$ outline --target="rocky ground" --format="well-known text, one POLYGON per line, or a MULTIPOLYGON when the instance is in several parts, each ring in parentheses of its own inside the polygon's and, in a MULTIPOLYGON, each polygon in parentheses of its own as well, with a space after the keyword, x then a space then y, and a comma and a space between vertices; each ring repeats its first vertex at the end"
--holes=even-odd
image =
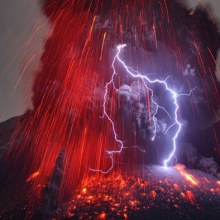
MULTIPOLYGON (((220 181, 211 175, 198 170, 186 170, 183 165, 178 165, 172 168, 166 168, 154 165, 144 167, 132 172, 121 171, 121 173, 113 172, 108 175, 94 175, 84 180, 72 198, 71 201, 60 206, 60 209, 55 211, 53 215, 43 216, 31 212, 31 207, 27 206, 26 199, 29 191, 27 183, 27 189, 17 190, 13 187, 2 193, 0 204, 0 219, 23 219, 27 216, 36 219, 206 219, 210 218, 215 219, 220 219, 220 181)), ((19 184, 17 184, 15 188, 19 188, 19 184)), ((39 208, 34 207, 35 210, 39 208)))
POLYGON ((64 206, 62 218, 65 219, 205 219, 209 218, 220 219, 220 181, 212 176, 197 170, 187 170, 179 165, 173 168, 165 168, 158 166, 148 166, 138 172, 134 172, 133 175, 113 173, 106 177, 93 177, 85 182, 70 203, 64 206))

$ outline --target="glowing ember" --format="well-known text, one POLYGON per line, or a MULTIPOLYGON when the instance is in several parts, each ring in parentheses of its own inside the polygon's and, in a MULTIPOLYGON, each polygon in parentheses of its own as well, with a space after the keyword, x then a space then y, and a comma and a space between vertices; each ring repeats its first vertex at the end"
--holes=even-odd
POLYGON ((40 173, 38 170, 37 172, 36 172, 31 175, 30 176, 26 181, 26 182, 30 182, 30 181, 35 179, 40 173))
POLYGON ((194 195, 189 189, 186 193, 187 197, 190 202, 194 204, 196 200, 194 195))

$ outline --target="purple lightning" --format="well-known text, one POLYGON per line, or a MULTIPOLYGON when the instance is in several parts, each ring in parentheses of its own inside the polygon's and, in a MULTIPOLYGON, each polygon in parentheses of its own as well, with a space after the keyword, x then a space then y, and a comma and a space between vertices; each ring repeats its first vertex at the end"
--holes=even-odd
MULTIPOLYGON (((177 129, 172 139, 173 145, 173 149, 168 158, 164 160, 163 164, 166 168, 174 155, 177 147, 176 141, 178 137, 181 130, 182 126, 178 118, 178 114, 179 106, 177 101, 178 97, 183 96, 190 96, 192 92, 195 88, 191 90, 189 94, 179 94, 172 90, 167 83, 168 76, 165 80, 156 79, 152 80, 145 75, 143 75, 137 71, 126 65, 124 61, 120 57, 121 50, 127 45, 125 44, 117 46, 117 52, 113 60, 112 65, 113 73, 111 79, 105 86, 105 90, 103 106, 103 119, 105 116, 111 124, 114 135, 115 140, 119 146, 119 150, 113 151, 107 151, 108 156, 111 160, 111 167, 107 171, 103 171, 99 169, 90 169, 91 171, 100 172, 104 174, 108 173, 113 169, 114 165, 114 157, 113 159, 114 154, 120 154, 124 148, 128 148, 123 145, 123 141, 119 139, 115 127, 114 123, 110 116, 106 111, 106 107, 107 99, 109 88, 112 85, 115 90, 114 78, 117 74, 115 67, 115 62, 117 61, 123 66, 126 71, 131 77, 141 79, 144 85, 151 93, 151 99, 152 103, 156 106, 156 110, 152 117, 154 124, 153 137, 150 139, 153 141, 155 140, 157 131, 157 120, 156 116, 158 112, 159 108, 166 112, 170 119, 172 119, 170 115, 166 109, 156 103, 154 99, 154 93, 152 89, 147 86, 147 82, 150 84, 159 84, 163 85, 165 89, 169 92, 173 100, 172 104, 174 105, 174 123, 168 127, 169 128, 165 131, 165 135, 171 127, 177 125, 177 129)), ((143 152, 144 152, 142 149, 136 146, 138 148, 143 152)))

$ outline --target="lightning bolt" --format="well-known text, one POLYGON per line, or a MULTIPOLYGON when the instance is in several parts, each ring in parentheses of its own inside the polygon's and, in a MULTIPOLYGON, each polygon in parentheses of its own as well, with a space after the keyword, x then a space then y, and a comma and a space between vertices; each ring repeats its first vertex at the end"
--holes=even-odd
MULTIPOLYGON (((167 110, 163 107, 158 104, 154 99, 154 91, 148 87, 147 83, 150 84, 159 84, 163 86, 167 92, 169 92, 171 96, 173 101, 172 103, 174 107, 174 123, 172 123, 165 132, 165 135, 171 127, 178 126, 172 139, 172 151, 169 155, 168 158, 163 161, 164 166, 167 167, 170 161, 174 155, 177 148, 177 139, 181 131, 182 125, 179 120, 178 115, 179 106, 178 103, 178 97, 183 96, 190 96, 195 88, 191 90, 189 94, 180 94, 176 93, 173 89, 171 89, 167 82, 168 77, 164 80, 157 79, 151 80, 147 75, 143 75, 131 67, 127 66, 120 56, 121 52, 126 45, 127 44, 117 45, 117 52, 113 60, 112 65, 113 73, 109 82, 106 83, 105 88, 103 107, 103 118, 106 117, 109 122, 110 122, 114 136, 115 141, 118 143, 119 149, 111 151, 105 151, 111 160, 111 165, 109 169, 105 171, 98 169, 94 169, 90 168, 91 171, 98 172, 105 174, 109 173, 113 169, 114 165, 114 155, 121 153, 123 149, 128 148, 123 145, 123 141, 119 138, 115 128, 115 125, 109 114, 107 113, 106 108, 108 93, 111 85, 116 90, 114 82, 114 78, 117 74, 115 67, 116 60, 125 69, 127 74, 136 79, 141 79, 144 85, 151 93, 151 99, 152 103, 156 106, 156 110, 152 117, 154 125, 153 135, 151 139, 153 141, 155 140, 157 132, 157 120, 156 116, 160 108, 168 115, 171 120, 172 118, 167 110)), ((143 150, 140 151, 144 152, 143 150)))

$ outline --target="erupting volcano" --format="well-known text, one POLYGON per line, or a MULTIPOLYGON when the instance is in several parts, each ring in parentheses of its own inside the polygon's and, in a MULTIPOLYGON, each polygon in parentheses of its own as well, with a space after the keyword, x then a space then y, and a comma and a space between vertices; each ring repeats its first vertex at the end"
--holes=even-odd
MULTIPOLYGON (((49 1, 43 0, 41 4, 42 10, 47 16, 51 24, 51 29, 45 41, 44 50, 33 86, 33 109, 28 111, 15 124, 3 156, 1 170, 2 199, 0 201, 0 217, 18 219, 168 219, 191 219, 195 218, 220 217, 220 179, 219 169, 220 159, 219 94, 218 67, 216 61, 220 42, 216 24, 204 5, 194 10, 188 10, 182 1, 164 0, 55 0, 49 1)), ((0 131, 8 127, 7 123, 0 126, 0 131)), ((5 140, 3 131, 0 140, 5 140)))

